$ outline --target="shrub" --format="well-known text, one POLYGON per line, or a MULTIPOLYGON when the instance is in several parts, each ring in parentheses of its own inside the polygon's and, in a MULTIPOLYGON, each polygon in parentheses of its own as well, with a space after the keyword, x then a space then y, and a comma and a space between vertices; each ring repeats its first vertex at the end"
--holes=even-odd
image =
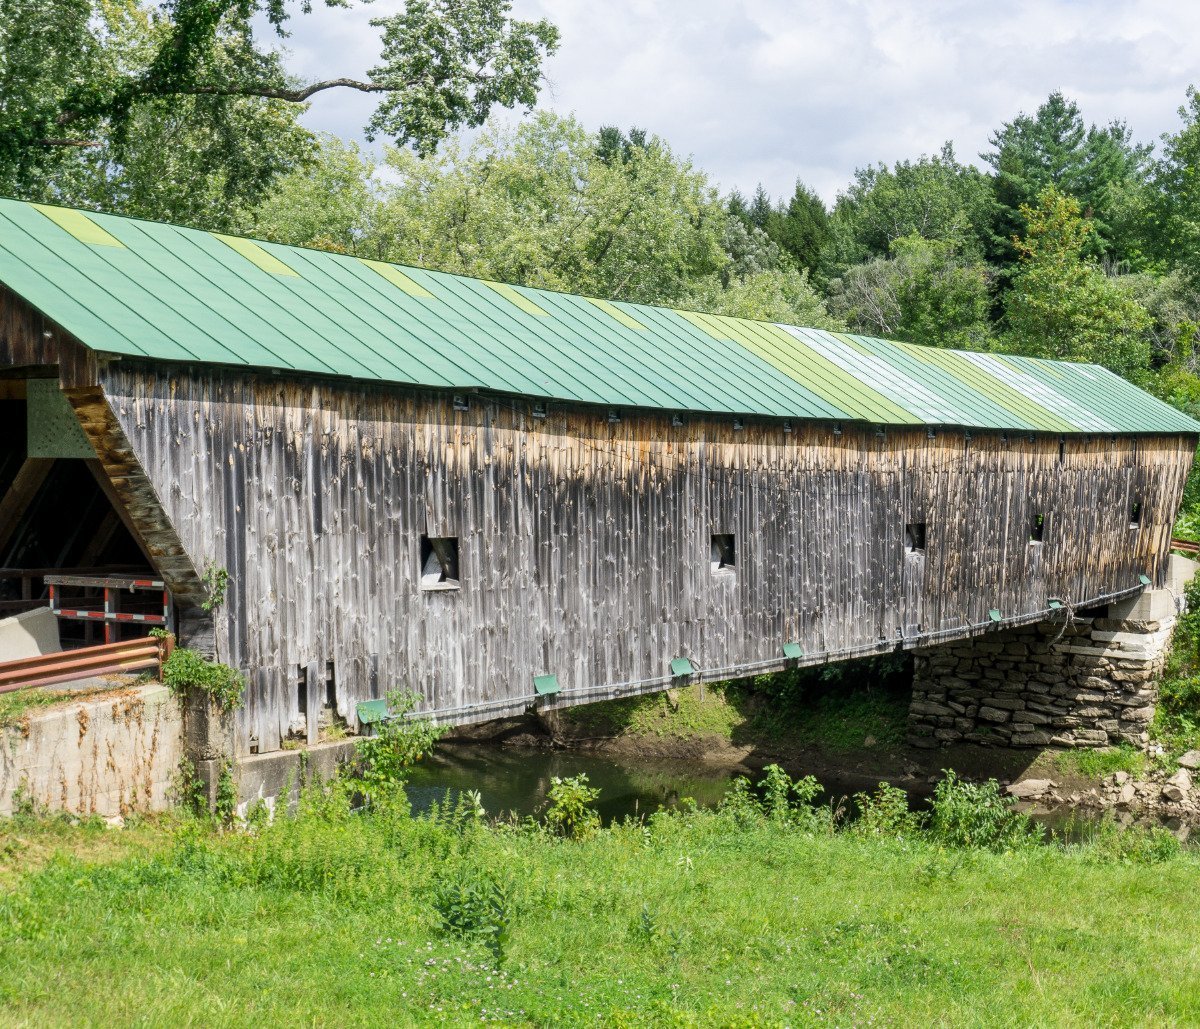
POLYGON ((445 730, 424 719, 406 717, 420 700, 420 696, 412 691, 396 690, 387 694, 389 717, 377 725, 376 735, 355 740, 355 747, 358 758, 356 775, 368 796, 403 787, 406 770, 432 751, 435 743, 445 730))
POLYGON ((778 765, 773 764, 765 767, 762 779, 754 787, 746 777, 737 777, 719 805, 720 811, 740 825, 746 826, 765 819, 780 824, 787 824, 811 828, 817 825, 817 814, 812 802, 823 789, 814 777, 808 776, 794 780, 778 765))
POLYGON ((241 706, 247 681, 239 672, 224 664, 209 661, 197 652, 188 648, 176 647, 163 665, 162 676, 163 682, 176 693, 184 694, 190 689, 197 689, 207 694, 224 710, 232 710, 241 706))
POLYGON ((485 873, 464 867, 452 875, 441 878, 435 885, 433 902, 440 919, 443 931, 456 937, 481 943, 489 949, 497 961, 502 961, 509 936, 511 901, 509 888, 485 873))
POLYGON ((574 777, 564 778, 556 776, 552 778, 548 796, 549 806, 546 815, 546 822, 549 827, 563 836, 579 838, 589 835, 601 825, 599 815, 592 806, 600 793, 599 789, 590 786, 587 775, 582 773, 574 777))
POLYGON ((850 826, 851 833, 861 836, 884 837, 905 837, 920 834, 923 818, 910 810, 907 794, 903 790, 881 782, 873 794, 864 792, 858 793, 854 798, 858 816, 850 826))
POLYGON ((995 779, 982 783, 970 783, 959 780, 953 771, 946 771, 945 776, 935 787, 929 830, 935 840, 948 846, 966 848, 983 848, 995 851, 1017 850, 1034 845, 1042 839, 1042 832, 1028 816, 1015 810, 1013 799, 1002 795, 995 779))

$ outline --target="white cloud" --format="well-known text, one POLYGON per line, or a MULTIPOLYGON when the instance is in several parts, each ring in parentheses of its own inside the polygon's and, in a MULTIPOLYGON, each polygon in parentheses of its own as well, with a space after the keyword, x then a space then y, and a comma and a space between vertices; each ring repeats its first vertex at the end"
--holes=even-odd
MULTIPOLYGON (((989 133, 1022 110, 1031 111, 1055 88, 1077 99, 1088 121, 1126 120, 1137 138, 1149 142, 1178 125, 1176 112, 1195 73, 1194 40, 1200 36, 1200 9, 1171 0, 1013 0, 1007 3, 970 0, 742 0, 587 0, 514 0, 519 17, 548 17, 560 27, 563 46, 549 64, 542 106, 578 116, 586 125, 642 126, 667 139, 677 152, 689 154, 725 188, 749 191, 761 180, 774 195, 789 193, 797 176, 831 200, 858 166, 930 154, 952 139, 961 158, 973 160, 986 146, 989 133)), ((320 8, 294 20, 288 67, 305 78, 364 73, 377 56, 377 33, 367 21, 401 7, 400 0, 381 0, 349 11, 320 8)), ((306 120, 313 127, 358 138, 374 104, 370 97, 339 92, 318 98, 306 120)))

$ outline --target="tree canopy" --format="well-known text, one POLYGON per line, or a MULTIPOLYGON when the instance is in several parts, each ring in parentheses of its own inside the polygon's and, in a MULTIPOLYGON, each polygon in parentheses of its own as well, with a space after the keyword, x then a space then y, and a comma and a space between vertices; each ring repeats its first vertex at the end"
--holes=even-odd
MULTIPOLYGON (((263 22, 281 39, 294 12, 309 13, 312 0, 173 0, 154 7, 127 0, 0 0, 0 185, 6 192, 74 194, 70 181, 96 164, 123 170, 136 151, 130 140, 164 117, 190 133, 230 136, 213 165, 242 162, 255 143, 239 148, 232 143, 247 130, 260 146, 266 133, 260 119, 275 118, 294 128, 294 108, 318 93, 337 88, 379 95, 380 101, 367 127, 369 132, 428 155, 457 128, 481 126, 495 107, 533 107, 539 91, 542 60, 558 46, 558 31, 548 22, 513 19, 510 0, 408 0, 400 13, 371 20, 380 33, 380 61, 363 80, 339 76, 302 83, 286 72, 280 55, 259 38, 255 27, 263 22)), ((351 0, 323 0, 328 7, 347 7, 351 0)), ((256 172, 273 171, 274 158, 256 172)))
MULTIPOLYGON (((544 61, 559 44, 553 24, 514 17, 511 0, 412 0, 370 22, 379 38, 379 59, 365 76, 298 80, 279 45, 313 0, 0 0, 0 193, 133 214, 584 294, 859 331, 932 345, 1001 350, 1101 363, 1173 397, 1194 397, 1200 315, 1200 95, 1187 91, 1179 128, 1154 148, 1136 142, 1126 123, 1088 124, 1077 102, 1055 91, 1031 114, 1020 112, 994 130, 980 168, 961 161, 949 143, 937 152, 859 168, 831 206, 800 179, 789 196, 773 199, 764 188, 722 195, 704 170, 646 127, 589 129, 575 120, 538 111, 517 122, 490 119, 496 110, 536 106, 544 61), (369 93, 379 100, 367 125, 368 147, 313 134, 301 123, 309 98, 331 89, 369 93)), ((347 8, 354 0, 320 0, 330 8, 347 8)))

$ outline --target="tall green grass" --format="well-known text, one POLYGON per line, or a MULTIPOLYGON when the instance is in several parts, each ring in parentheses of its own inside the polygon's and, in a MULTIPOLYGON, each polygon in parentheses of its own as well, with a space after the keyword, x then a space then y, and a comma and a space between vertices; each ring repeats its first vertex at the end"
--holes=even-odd
POLYGON ((1117 846, 1123 835, 1069 847, 1039 844, 991 786, 971 798, 951 783, 941 820, 918 828, 886 793, 877 796, 875 813, 840 830, 831 811, 811 806, 812 787, 772 771, 760 790, 741 783, 718 811, 680 811, 572 836, 532 822, 491 824, 470 799, 416 819, 399 793, 377 793, 368 810, 351 810, 352 783, 306 794, 298 815, 225 832, 204 821, 174 820, 135 829, 123 854, 115 832, 25 819, 0 828, 0 856, 9 865, 8 889, 0 897, 0 1022, 7 1024, 452 1024, 669 1026, 851 1024, 1186 1024, 1200 1021, 1200 914, 1192 901, 1200 861, 1170 845, 1117 846))

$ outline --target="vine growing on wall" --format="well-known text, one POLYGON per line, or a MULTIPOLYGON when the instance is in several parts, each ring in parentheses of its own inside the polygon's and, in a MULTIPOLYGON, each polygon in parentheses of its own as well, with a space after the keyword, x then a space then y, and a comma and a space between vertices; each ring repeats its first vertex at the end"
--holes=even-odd
POLYGON ((229 573, 225 568, 209 562, 201 578, 202 583, 205 589, 206 597, 201 606, 206 613, 211 613, 224 603, 229 582, 229 573))

